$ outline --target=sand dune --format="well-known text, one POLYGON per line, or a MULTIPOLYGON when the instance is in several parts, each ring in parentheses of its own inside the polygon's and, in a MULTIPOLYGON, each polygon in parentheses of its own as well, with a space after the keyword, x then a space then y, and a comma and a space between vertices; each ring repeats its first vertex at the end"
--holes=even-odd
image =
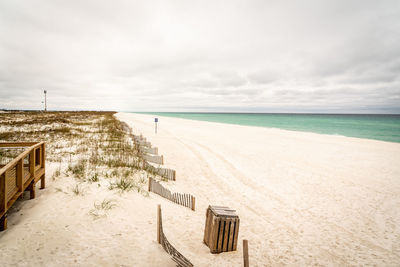
POLYGON ((336 266, 365 264, 391 266, 399 265, 400 259, 400 144, 353 138, 287 131, 283 130, 222 124, 161 117, 158 126, 158 133, 154 134, 154 116, 139 114, 118 113, 117 117, 132 126, 135 133, 145 135, 165 157, 166 166, 177 170, 177 181, 169 186, 175 190, 196 195, 197 207, 195 214, 175 214, 167 219, 165 228, 171 239, 196 266, 241 265, 241 242, 237 252, 211 255, 202 243, 206 207, 210 204, 225 205, 237 210, 241 220, 239 239, 249 239, 251 263, 258 266, 277 265, 325 265, 336 266))

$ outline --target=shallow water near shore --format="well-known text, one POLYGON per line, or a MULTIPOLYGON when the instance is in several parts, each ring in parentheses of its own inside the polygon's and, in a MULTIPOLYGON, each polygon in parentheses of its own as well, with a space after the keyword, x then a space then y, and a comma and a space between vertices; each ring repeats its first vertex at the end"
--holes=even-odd
POLYGON ((250 126, 255 126, 309 132, 325 134, 338 135, 400 143, 400 115, 387 114, 282 114, 260 113, 201 113, 161 112, 143 112, 140 114, 150 114, 154 115, 213 122, 225 123, 250 126))

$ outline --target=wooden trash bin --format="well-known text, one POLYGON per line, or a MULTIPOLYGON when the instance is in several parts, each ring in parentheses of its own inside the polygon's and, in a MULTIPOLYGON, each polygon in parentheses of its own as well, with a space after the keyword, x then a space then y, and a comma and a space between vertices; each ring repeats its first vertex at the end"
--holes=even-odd
POLYGON ((210 253, 218 253, 231 251, 235 251, 237 248, 237 243, 240 218, 236 215, 235 210, 233 210, 223 206, 212 206, 210 205, 206 212, 206 219, 204 235, 204 242, 210 249, 210 253))

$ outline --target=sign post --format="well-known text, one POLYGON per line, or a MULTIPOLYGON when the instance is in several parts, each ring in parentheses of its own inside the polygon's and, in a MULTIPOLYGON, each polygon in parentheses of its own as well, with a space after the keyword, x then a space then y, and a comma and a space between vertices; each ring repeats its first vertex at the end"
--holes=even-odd
POLYGON ((47 97, 46 99, 47 90, 44 90, 45 102, 44 101, 45 105, 45 113, 47 110, 47 97))
POLYGON ((158 118, 156 118, 154 119, 155 123, 155 132, 157 135, 157 128, 158 118))

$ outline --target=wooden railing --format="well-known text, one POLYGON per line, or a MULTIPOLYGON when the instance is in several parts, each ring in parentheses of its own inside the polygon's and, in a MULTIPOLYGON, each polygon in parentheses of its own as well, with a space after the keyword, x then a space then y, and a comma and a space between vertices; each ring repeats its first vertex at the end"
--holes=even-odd
POLYGON ((0 231, 7 229, 7 212, 17 199, 26 191, 30 191, 30 197, 31 199, 35 198, 35 185, 40 179, 41 183, 41 189, 45 188, 45 142, 24 142, 26 143, 18 142, 0 142, 0 149, 27 148, 15 158, 5 165, 0 165, 0 231))

